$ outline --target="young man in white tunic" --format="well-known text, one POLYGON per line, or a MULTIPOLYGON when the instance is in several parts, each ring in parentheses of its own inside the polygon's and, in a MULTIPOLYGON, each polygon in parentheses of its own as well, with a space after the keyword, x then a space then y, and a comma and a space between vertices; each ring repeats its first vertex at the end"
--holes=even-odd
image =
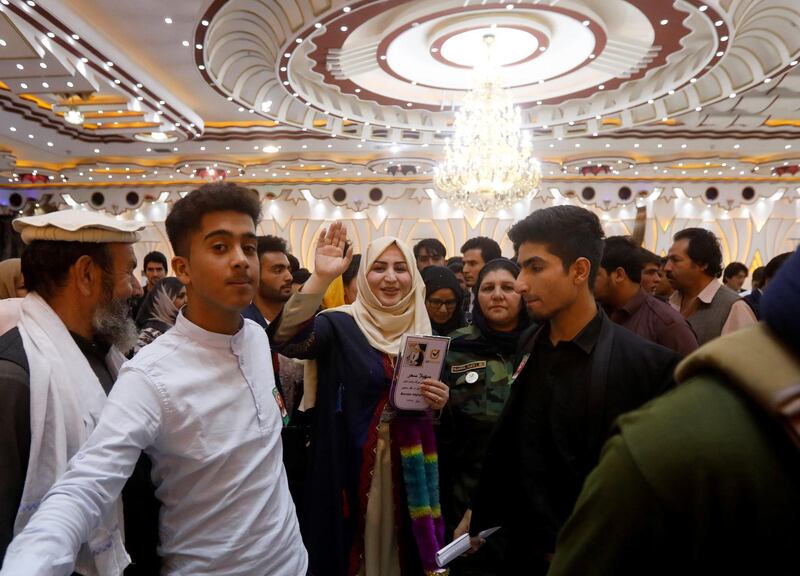
POLYGON ((265 333, 256 323, 242 319, 240 313, 254 298, 259 276, 255 228, 261 215, 257 193, 231 184, 202 186, 176 203, 165 224, 175 255, 171 267, 186 286, 189 304, 181 311, 174 327, 124 365, 93 433, 45 498, 38 512, 8 549, 1 575, 69 575, 79 546, 116 498, 142 450, 151 457, 157 496, 163 504, 160 521, 162 575, 304 576, 308 557, 302 543, 282 461, 281 439, 282 415, 265 333))

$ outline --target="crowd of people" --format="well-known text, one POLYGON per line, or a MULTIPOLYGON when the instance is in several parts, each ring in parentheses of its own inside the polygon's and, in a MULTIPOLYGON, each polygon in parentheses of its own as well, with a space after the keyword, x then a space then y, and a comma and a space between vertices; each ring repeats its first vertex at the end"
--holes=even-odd
POLYGON ((793 555, 800 506, 797 407, 800 397, 800 256, 785 252, 753 272, 751 291, 742 291, 750 269, 737 261, 724 266, 719 240, 706 229, 690 228, 677 232, 665 258, 645 250, 628 236, 606 237, 595 213, 564 205, 535 211, 509 228, 514 255, 506 259, 493 238, 471 237, 451 259, 438 239, 422 239, 413 246, 393 236, 376 238, 355 255, 344 224, 333 222, 317 239, 312 272, 300 266, 283 238, 255 235, 261 216, 257 194, 233 184, 205 185, 176 202, 165 222, 174 258, 151 251, 139 268, 132 248, 143 225, 79 209, 16 219, 13 224, 26 246, 21 258, 0 262, 0 574, 183 574, 351 576, 551 574, 559 575, 750 571, 783 573, 793 555), (450 337, 441 376, 419 386, 427 411, 397 410, 389 395, 401 342, 407 333, 450 337), (436 551, 467 534, 471 550, 446 568, 437 565, 436 551), (502 529, 484 540, 479 534, 498 525, 502 529))

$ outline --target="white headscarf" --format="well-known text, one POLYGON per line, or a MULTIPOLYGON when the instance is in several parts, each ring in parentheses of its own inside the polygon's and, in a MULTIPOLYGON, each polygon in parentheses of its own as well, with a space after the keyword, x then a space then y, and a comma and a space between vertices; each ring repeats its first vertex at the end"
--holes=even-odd
POLYGON ((425 285, 416 266, 412 250, 399 238, 387 236, 375 240, 368 245, 361 261, 357 276, 358 295, 354 303, 330 309, 323 312, 339 311, 351 315, 371 346, 387 354, 395 356, 399 353, 402 336, 407 333, 429 335, 433 332, 425 305, 425 285), (373 263, 393 244, 400 248, 412 277, 411 291, 396 304, 388 307, 382 305, 367 283, 367 275, 373 263))

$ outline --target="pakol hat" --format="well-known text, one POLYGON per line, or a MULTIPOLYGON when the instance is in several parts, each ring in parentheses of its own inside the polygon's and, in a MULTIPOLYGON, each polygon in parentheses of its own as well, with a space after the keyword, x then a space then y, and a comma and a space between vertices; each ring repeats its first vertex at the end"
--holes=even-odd
POLYGON ((136 243, 140 238, 138 231, 145 228, 144 224, 136 221, 120 220, 98 212, 75 209, 70 209, 46 214, 19 218, 12 222, 14 230, 20 233, 24 243, 29 244, 35 240, 101 243, 136 243))

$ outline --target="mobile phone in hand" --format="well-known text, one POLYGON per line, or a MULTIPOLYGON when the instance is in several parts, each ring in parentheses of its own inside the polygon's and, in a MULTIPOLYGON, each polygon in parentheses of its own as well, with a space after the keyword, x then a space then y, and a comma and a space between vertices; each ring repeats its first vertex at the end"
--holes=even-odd
POLYGON ((343 258, 346 258, 347 253, 350 248, 351 244, 351 243, 348 239, 345 243, 343 250, 343 258))

